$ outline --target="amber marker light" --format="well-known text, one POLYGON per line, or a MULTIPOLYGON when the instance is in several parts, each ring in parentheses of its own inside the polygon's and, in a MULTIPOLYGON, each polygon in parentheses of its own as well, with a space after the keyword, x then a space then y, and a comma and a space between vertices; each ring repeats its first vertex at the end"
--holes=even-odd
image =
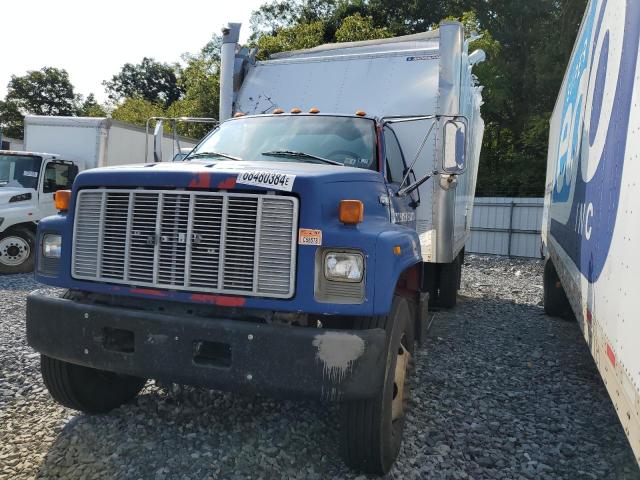
POLYGON ((355 115, 362 117, 366 116, 366 112, 365 112, 361 110, 357 110, 355 113, 355 115))
POLYGON ((362 202, 358 200, 342 200, 339 205, 339 218, 342 223, 354 225, 363 222, 364 212, 364 206, 362 202))
POLYGON ((394 245, 393 251, 395 255, 400 255, 401 253, 401 247, 397 245, 395 247, 394 245))
POLYGON ((320 112, 318 108, 316 107, 312 107, 309 111, 309 113, 314 114, 318 114, 320 112))
POLYGON ((298 114, 301 113, 301 109, 297 107, 295 107, 290 110, 290 113, 294 114, 298 114))
POLYGON ((242 117, 246 115, 245 113, 241 112, 237 112, 234 114, 234 118, 242 117))
POLYGON ((69 205, 71 197, 71 190, 59 190, 54 193, 54 197, 55 205, 56 209, 62 212, 68 210, 69 205))
POLYGON ((274 109, 272 113, 275 114, 280 114, 284 113, 284 110, 279 108, 275 108, 277 109, 274 109))

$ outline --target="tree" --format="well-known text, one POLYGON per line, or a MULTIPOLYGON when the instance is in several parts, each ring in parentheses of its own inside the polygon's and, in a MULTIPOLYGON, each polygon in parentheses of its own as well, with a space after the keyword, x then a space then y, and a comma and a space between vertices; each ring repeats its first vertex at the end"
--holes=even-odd
POLYGON ((263 35, 258 39, 257 44, 261 52, 262 59, 265 55, 278 52, 310 48, 322 44, 324 39, 324 24, 320 21, 307 24, 301 24, 291 27, 282 28, 273 35, 263 35))
POLYGON ((107 113, 104 107, 95 100, 95 95, 91 92, 87 97, 82 103, 79 109, 78 114, 79 116, 92 117, 106 117, 107 113))
POLYGON ((161 104, 151 102, 141 98, 126 98, 112 113, 112 118, 122 121, 142 126, 145 126, 148 118, 156 116, 164 116, 164 111, 161 104))
MULTIPOLYGON (((196 54, 187 53, 182 55, 182 59, 186 62, 179 79, 179 84, 184 93, 183 98, 173 103, 167 110, 167 116, 174 117, 186 116, 218 118, 219 92, 220 48, 223 40, 219 35, 213 35, 210 41, 196 54)), ((178 133, 195 138, 201 138, 213 125, 209 124, 191 124, 183 123, 178 126, 178 133)))
POLYGON ((379 28, 374 27, 372 16, 364 17, 359 13, 357 13, 344 19, 334 35, 337 42, 346 42, 376 39, 391 37, 392 33, 385 27, 379 28))
POLYGON ((12 76, 8 86, 6 101, 14 104, 22 114, 26 114, 71 116, 77 112, 77 98, 66 70, 50 67, 45 67, 40 70, 27 72, 24 76, 12 76))
POLYGON ((0 101, 0 127, 2 130, 2 135, 14 138, 23 138, 23 116, 15 102, 11 101, 0 101))
POLYGON ((178 83, 178 77, 180 73, 179 67, 158 62, 151 58, 144 57, 140 64, 126 63, 118 74, 114 75, 111 80, 103 82, 110 99, 114 101, 119 101, 125 98, 139 98, 154 103, 160 103, 166 108, 181 97, 183 92, 178 83))

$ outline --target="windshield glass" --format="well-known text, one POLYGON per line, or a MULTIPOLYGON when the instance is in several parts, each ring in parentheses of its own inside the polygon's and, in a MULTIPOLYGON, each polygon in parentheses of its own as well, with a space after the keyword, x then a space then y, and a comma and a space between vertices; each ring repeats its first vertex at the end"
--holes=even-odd
MULTIPOLYGON (((376 165, 375 158, 375 125, 372 120, 363 118, 338 117, 307 115, 251 117, 234 119, 223 123, 215 130, 189 155, 188 160, 206 157, 206 153, 217 153, 243 160, 294 161, 329 164, 336 163, 348 166, 374 169, 376 165)), ((221 159, 211 155, 210 158, 221 159)))
POLYGON ((6 155, 0 155, 0 187, 17 187, 37 189, 38 180, 42 159, 36 156, 6 155))

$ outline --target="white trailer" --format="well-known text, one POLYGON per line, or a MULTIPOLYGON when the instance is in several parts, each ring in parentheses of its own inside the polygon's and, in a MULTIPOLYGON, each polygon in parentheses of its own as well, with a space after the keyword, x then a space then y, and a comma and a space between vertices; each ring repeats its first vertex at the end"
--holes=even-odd
MULTIPOLYGON (((95 117, 67 117, 26 115, 24 123, 25 129, 24 139, 25 150, 55 152, 65 159, 77 162, 81 170, 98 167, 154 162, 151 136, 147 134, 145 128, 108 118, 95 117)), ((196 140, 176 135, 175 142, 173 135, 165 133, 162 140, 162 151, 164 160, 172 160, 181 148, 196 146, 196 140)))
MULTIPOLYGON (((223 36, 220 120, 237 113, 251 115, 272 113, 277 109, 288 111, 297 107, 305 111, 314 108, 324 113, 353 115, 357 110, 382 120, 394 131, 410 169, 406 174, 412 179, 446 170, 444 138, 455 138, 444 131, 448 128, 459 129, 467 144, 459 150, 466 167, 462 174, 441 176, 419 188, 420 201, 413 218, 419 235, 422 258, 432 269, 429 278, 448 279, 453 288, 444 288, 443 281, 438 296, 441 306, 454 306, 458 289, 465 244, 470 236, 471 219, 480 151, 484 128, 480 112, 482 90, 472 72, 473 65, 484 60, 485 56, 481 50, 468 54, 469 40, 465 40, 462 25, 457 22, 444 22, 439 29, 423 33, 387 39, 324 45, 314 48, 271 55, 267 61, 255 61, 255 53, 236 47, 240 24, 229 24, 223 36)), ((436 283, 431 289, 433 299, 438 288, 436 283)))
POLYGON ((640 194, 640 1, 591 0, 587 7, 551 120, 542 237, 547 256, 544 278, 544 307, 548 314, 576 318, 607 388, 636 457, 640 463, 640 325, 637 320, 640 309, 640 291, 637 284, 640 271, 640 208, 638 202, 640 194))

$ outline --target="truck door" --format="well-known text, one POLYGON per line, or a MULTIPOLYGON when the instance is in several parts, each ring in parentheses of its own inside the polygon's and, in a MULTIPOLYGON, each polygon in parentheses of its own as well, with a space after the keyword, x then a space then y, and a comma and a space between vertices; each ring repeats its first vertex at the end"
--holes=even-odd
POLYGON ((40 217, 56 214, 54 202, 54 193, 59 190, 70 189, 78 171, 78 166, 70 162, 53 160, 48 162, 44 165, 42 179, 41 188, 39 194, 39 201, 40 217))
MULTIPOLYGON (((384 135, 386 178, 390 197, 391 215, 391 221, 415 229, 416 227, 416 208, 420 201, 418 189, 403 197, 398 197, 396 194, 400 188, 407 171, 407 166, 398 140, 395 134, 391 128, 387 126, 384 129, 384 135)), ((415 175, 410 171, 404 185, 407 186, 415 181, 415 175)))

